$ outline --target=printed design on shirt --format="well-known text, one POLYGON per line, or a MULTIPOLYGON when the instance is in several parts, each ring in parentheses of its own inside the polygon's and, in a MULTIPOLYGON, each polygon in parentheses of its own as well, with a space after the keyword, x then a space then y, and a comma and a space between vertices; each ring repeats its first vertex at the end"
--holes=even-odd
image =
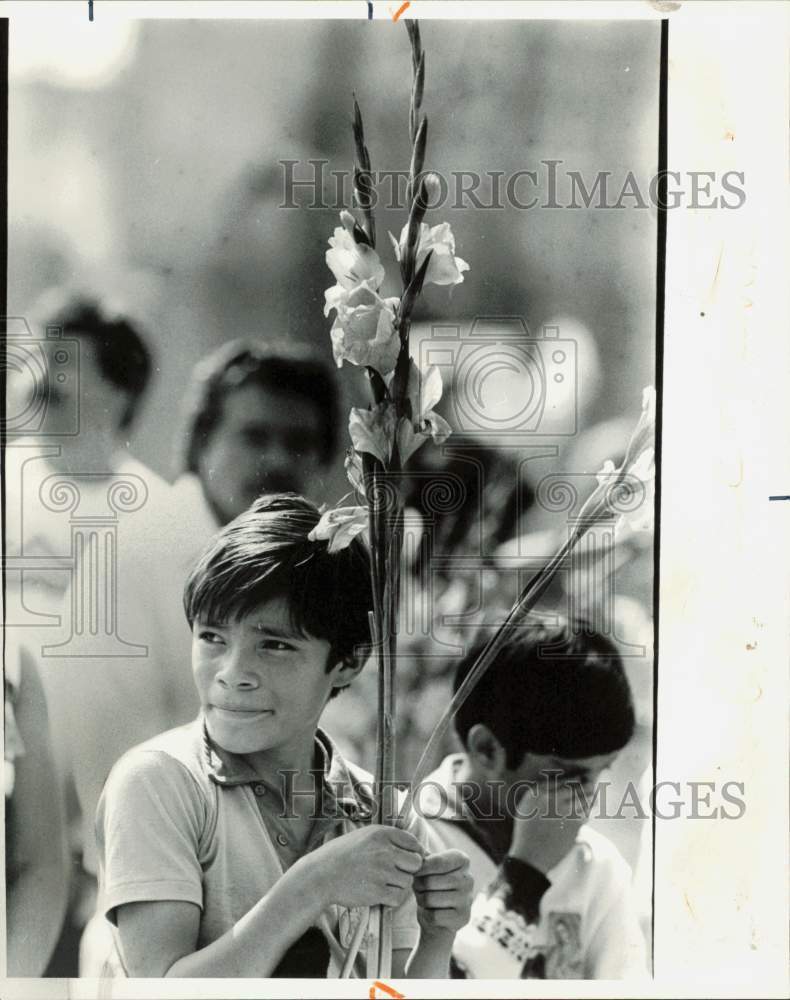
POLYGON ((581 928, 581 916, 578 912, 552 911, 548 915, 549 943, 546 950, 545 979, 577 979, 584 978, 584 969, 582 953, 581 928))
POLYGON ((577 979, 584 978, 581 932, 581 916, 578 912, 552 911, 538 924, 526 920, 523 915, 508 906, 501 897, 480 894, 473 904, 469 924, 457 934, 452 956, 459 969, 470 978, 577 979))
POLYGON ((527 922, 521 914, 507 907, 503 899, 497 896, 489 897, 481 893, 475 900, 472 907, 469 924, 457 935, 454 956, 459 966, 477 978, 484 978, 474 973, 474 956, 488 945, 496 948, 502 962, 513 969, 513 978, 519 978, 521 969, 525 964, 541 955, 537 942, 537 925, 527 922))

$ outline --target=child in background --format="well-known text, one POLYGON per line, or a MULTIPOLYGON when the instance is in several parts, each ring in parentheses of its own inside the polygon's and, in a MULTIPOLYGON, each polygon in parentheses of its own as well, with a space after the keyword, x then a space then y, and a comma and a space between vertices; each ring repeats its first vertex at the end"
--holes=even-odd
POLYGON ((185 610, 193 632, 192 665, 202 708, 198 720, 130 750, 113 769, 103 793, 97 817, 102 912, 114 926, 108 968, 132 976, 221 977, 324 976, 337 973, 344 957, 336 944, 349 945, 363 907, 381 903, 393 908, 393 977, 446 978, 454 933, 467 922, 471 887, 467 859, 458 850, 436 850, 427 826, 413 814, 405 830, 371 824, 371 776, 345 761, 317 722, 329 698, 351 683, 362 668, 369 645, 370 568, 367 550, 359 539, 330 555, 327 542, 308 538, 320 519, 317 507, 300 497, 287 494, 262 497, 211 541, 186 583, 185 610))
MULTIPOLYGON (((630 868, 610 841, 585 823, 600 777, 634 733, 634 712, 628 683, 618 652, 607 638, 590 632, 582 623, 555 626, 529 625, 517 631, 455 717, 456 730, 467 752, 448 757, 426 781, 418 808, 446 844, 469 854, 476 895, 469 924, 458 933, 453 950, 454 975, 471 978, 619 979, 646 976, 645 946, 632 895, 630 868)), ((483 636, 460 662, 455 679, 456 690, 473 665, 488 636, 483 636)))

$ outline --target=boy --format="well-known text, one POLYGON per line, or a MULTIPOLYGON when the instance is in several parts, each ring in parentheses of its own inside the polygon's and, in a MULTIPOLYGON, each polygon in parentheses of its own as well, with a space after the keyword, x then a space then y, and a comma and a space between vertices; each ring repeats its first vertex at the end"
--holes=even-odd
MULTIPOLYGON (((627 978, 645 975, 644 940, 632 900, 630 869, 611 841, 584 823, 601 775, 631 738, 635 717, 628 684, 618 652, 606 637, 562 623, 556 627, 533 625, 517 631, 455 717, 455 726, 466 752, 448 757, 423 787, 418 806, 445 844, 469 853, 476 894, 470 923, 457 935, 453 951, 453 975, 470 978, 627 978)), ((489 636, 484 636, 459 664, 454 682, 457 690, 489 636)))
POLYGON ((370 571, 367 551, 359 539, 330 556, 327 543, 307 538, 320 519, 316 506, 295 495, 265 496, 218 534, 204 552, 185 585, 185 610, 193 632, 193 672, 203 711, 193 724, 168 732, 129 752, 111 771, 97 814, 97 836, 101 861, 102 911, 114 925, 114 957, 128 976, 317 977, 336 973, 344 960, 335 936, 348 946, 363 907, 382 903, 393 908, 393 976, 447 977, 453 935, 468 919, 471 884, 465 856, 455 850, 432 852, 429 830, 414 816, 406 831, 370 824, 370 777, 345 761, 317 724, 326 702, 361 671, 369 638, 370 571))

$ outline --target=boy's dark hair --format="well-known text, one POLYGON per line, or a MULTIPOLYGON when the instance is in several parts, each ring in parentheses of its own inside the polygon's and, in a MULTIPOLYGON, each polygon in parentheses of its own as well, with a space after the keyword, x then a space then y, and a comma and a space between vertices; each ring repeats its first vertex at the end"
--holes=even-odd
MULTIPOLYGON (((631 692, 618 651, 608 638, 592 631, 582 622, 562 622, 558 625, 532 624, 516 631, 455 716, 455 729, 465 746, 470 729, 477 723, 485 724, 505 748, 508 769, 519 767, 526 753, 571 758, 600 756, 622 749, 632 737, 635 721, 631 692)), ((492 634, 485 629, 457 667, 454 687, 456 691, 492 634)))
POLYGON ((141 398, 150 380, 152 368, 151 353, 137 328, 128 317, 114 314, 98 299, 77 293, 61 299, 57 306, 42 314, 43 325, 48 329, 57 328, 64 338, 79 338, 93 346, 97 366, 103 378, 124 392, 129 400, 119 423, 119 430, 126 430, 132 425, 141 398))
POLYGON ((370 557, 364 542, 357 537, 345 548, 330 555, 327 541, 309 541, 308 536, 321 517, 315 504, 297 494, 270 494, 259 497, 251 507, 215 535, 190 573, 184 589, 184 609, 191 628, 196 619, 215 624, 239 620, 270 599, 284 597, 288 603, 291 625, 298 633, 329 641, 331 648, 327 671, 339 660, 367 654, 370 644, 368 613, 372 605, 370 557))
POLYGON ((183 465, 186 472, 197 473, 200 453, 221 418, 223 401, 231 392, 250 384, 278 392, 290 392, 311 402, 319 413, 321 432, 320 449, 325 464, 330 461, 337 449, 338 397, 335 380, 325 364, 309 350, 292 344, 269 344, 258 341, 239 339, 226 344, 200 362, 195 369, 188 399, 188 406, 184 436, 183 465))

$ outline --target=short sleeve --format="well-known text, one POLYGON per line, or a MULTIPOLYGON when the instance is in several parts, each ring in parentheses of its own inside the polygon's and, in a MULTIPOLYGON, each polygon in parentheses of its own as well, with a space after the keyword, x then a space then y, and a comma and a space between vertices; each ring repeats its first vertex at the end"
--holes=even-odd
POLYGON ((196 782, 184 766, 160 750, 133 750, 123 757, 111 771, 99 802, 96 819, 97 848, 99 853, 100 907, 109 920, 115 924, 117 907, 134 902, 157 901, 187 901, 203 907, 202 874, 200 859, 201 833, 205 826, 206 804, 196 782))

